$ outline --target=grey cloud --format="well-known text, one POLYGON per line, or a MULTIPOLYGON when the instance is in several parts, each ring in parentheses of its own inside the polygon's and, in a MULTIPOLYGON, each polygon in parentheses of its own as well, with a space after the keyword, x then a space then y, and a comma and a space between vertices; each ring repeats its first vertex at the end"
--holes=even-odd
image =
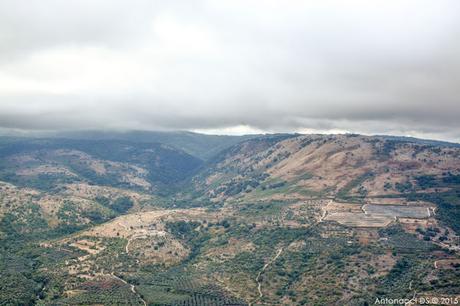
POLYGON ((311 2, 251 1, 109 1, 105 0, 71 1, 45 0, 37 1, 5 0, 0 3, 0 128, 32 130, 37 129, 78 129, 83 128, 215 130, 243 126, 270 132, 343 130, 352 132, 405 134, 460 141, 459 115, 460 53, 460 5, 458 1, 380 1, 376 3, 360 0, 344 3, 340 1, 311 2))

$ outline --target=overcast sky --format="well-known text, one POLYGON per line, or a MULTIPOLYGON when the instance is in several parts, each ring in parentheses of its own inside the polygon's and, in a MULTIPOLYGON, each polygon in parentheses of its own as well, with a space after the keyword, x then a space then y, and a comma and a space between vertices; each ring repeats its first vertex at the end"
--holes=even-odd
POLYGON ((0 0, 0 130, 139 129, 191 130, 212 133, 288 132, 351 132, 371 134, 393 134, 460 141, 460 1, 424 0, 301 1, 241 0, 192 1, 114 0, 0 0))

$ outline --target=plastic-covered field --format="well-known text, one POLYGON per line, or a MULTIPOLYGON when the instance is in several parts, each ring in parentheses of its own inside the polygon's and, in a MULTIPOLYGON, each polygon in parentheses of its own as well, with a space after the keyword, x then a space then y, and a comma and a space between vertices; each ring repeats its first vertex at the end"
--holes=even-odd
POLYGON ((339 212, 333 213, 326 216, 324 220, 335 221, 343 225, 354 227, 384 227, 391 223, 395 219, 388 216, 377 215, 370 215, 362 213, 339 212))
POLYGON ((429 207, 423 206, 414 206, 392 205, 383 205, 367 204, 362 207, 366 214, 375 216, 375 215, 392 217, 415 218, 426 218, 430 217, 430 212, 429 207))

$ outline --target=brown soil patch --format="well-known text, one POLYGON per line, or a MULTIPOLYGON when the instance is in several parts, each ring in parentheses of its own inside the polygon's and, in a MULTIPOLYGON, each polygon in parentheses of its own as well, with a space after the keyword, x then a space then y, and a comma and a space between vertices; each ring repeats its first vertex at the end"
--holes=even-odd
POLYGON ((213 261, 217 260, 218 261, 223 261, 228 260, 234 257, 238 254, 242 252, 253 251, 255 248, 254 244, 251 242, 235 239, 237 238, 230 238, 227 244, 223 246, 219 247, 212 248, 205 252, 203 256, 207 257, 213 261))
POLYGON ((64 167, 55 166, 51 165, 40 165, 40 166, 29 168, 25 168, 21 169, 16 172, 17 175, 32 176, 43 174, 60 174, 70 176, 77 176, 77 175, 68 169, 64 167))
POLYGON ((362 205, 360 204, 347 203, 343 203, 332 201, 331 201, 323 208, 329 213, 343 212, 356 213, 362 213, 362 205))
POLYGON ((378 240, 379 239, 379 235, 377 230, 369 229, 364 230, 360 229, 356 229, 355 232, 356 237, 359 243, 363 245, 367 245, 378 240))

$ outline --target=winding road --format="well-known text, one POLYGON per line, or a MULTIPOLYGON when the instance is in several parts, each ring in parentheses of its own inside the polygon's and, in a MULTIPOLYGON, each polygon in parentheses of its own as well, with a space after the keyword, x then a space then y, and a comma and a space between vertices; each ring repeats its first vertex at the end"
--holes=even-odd
MULTIPOLYGON (((260 282, 260 278, 261 276, 264 272, 272 263, 276 261, 276 260, 281 254, 283 250, 283 247, 280 247, 282 248, 278 249, 277 253, 269 262, 265 264, 261 271, 260 270, 256 278, 256 281, 258 285, 258 289, 259 295, 258 299, 256 301, 261 299, 263 296, 263 295, 261 287, 262 287, 262 283, 260 282)), ((248 304, 251 306, 252 304, 253 303, 248 304)))

